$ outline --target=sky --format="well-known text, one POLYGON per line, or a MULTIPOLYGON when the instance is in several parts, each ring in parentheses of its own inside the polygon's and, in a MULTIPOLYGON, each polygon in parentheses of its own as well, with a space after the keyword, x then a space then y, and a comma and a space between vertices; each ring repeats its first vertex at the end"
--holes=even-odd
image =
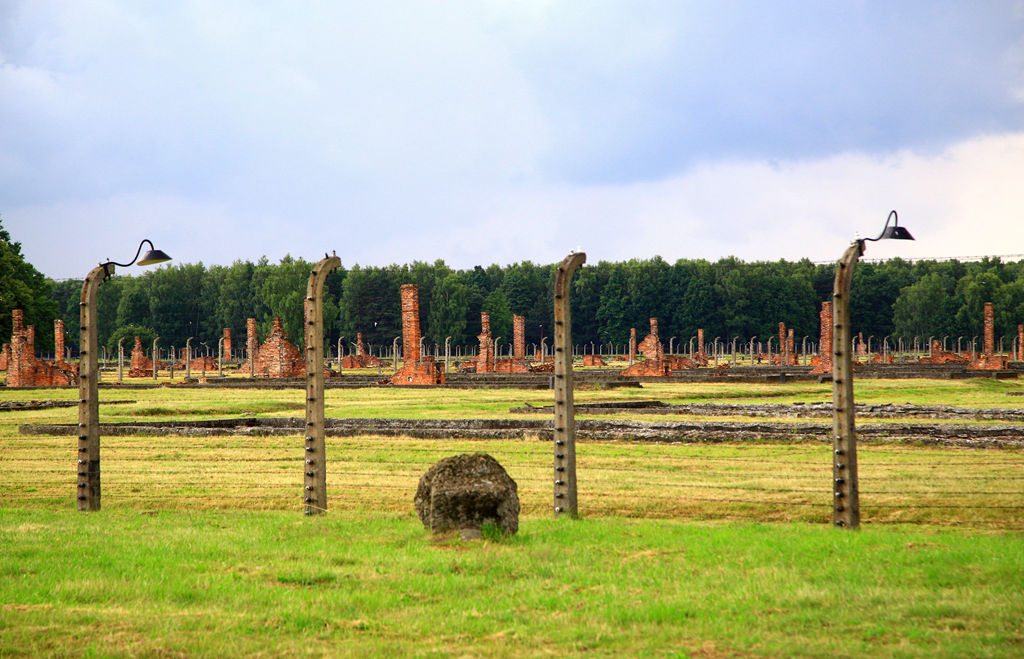
POLYGON ((853 238, 878 235, 891 209, 918 240, 870 243, 865 258, 1024 255, 1024 0, 791 1, 479 0, 459 2, 0 0, 0 218, 29 261, 53 279, 82 278, 99 260, 129 261, 144 237, 182 263, 219 264, 288 256, 314 261, 333 249, 346 267, 442 259, 453 268, 520 262, 553 263, 582 248, 590 262, 649 258, 835 261, 853 238))

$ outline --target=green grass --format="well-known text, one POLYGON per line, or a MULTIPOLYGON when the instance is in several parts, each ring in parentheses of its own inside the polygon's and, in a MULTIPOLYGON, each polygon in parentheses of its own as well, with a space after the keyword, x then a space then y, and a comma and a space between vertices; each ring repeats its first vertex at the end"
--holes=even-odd
POLYGON ((285 513, 225 512, 95 513, 1 510, 0 521, 0 647, 4 656, 75 655, 421 655, 516 656, 596 654, 610 656, 1019 656, 1024 649, 1024 539, 1019 533, 982 534, 897 528, 842 532, 819 526, 751 523, 709 524, 613 519, 556 520, 527 517, 516 537, 472 543, 431 537, 411 515, 303 517, 285 513))
MULTIPOLYGON (((551 445, 537 440, 425 440, 379 437, 328 438, 328 516, 308 519, 302 515, 301 436, 103 437, 103 511, 75 512, 74 438, 20 435, 20 423, 75 423, 75 407, 0 413, 0 656, 456 655, 461 656, 871 656, 1024 656, 1024 516, 1021 511, 1023 451, 866 444, 860 448, 863 529, 853 533, 830 528, 830 447, 821 441, 684 445, 626 441, 579 443, 581 521, 553 520, 551 516, 551 445), (418 475, 442 456, 478 450, 493 453, 517 481, 523 508, 519 535, 505 539, 488 530, 482 543, 430 537, 411 512, 418 475)), ((162 389, 101 389, 101 400, 136 399, 136 403, 100 406, 102 422, 241 416, 301 416, 303 390, 162 389)), ((550 391, 406 389, 328 390, 327 415, 426 418, 508 418, 511 405, 550 403, 550 391)), ((742 384, 646 384, 642 390, 577 391, 576 401, 630 400, 775 402, 829 400, 828 384, 742 384)), ((1018 381, 857 381, 858 402, 907 402, 983 407, 1021 406, 1018 381)), ((76 390, 4 390, 8 400, 75 399, 76 390)))

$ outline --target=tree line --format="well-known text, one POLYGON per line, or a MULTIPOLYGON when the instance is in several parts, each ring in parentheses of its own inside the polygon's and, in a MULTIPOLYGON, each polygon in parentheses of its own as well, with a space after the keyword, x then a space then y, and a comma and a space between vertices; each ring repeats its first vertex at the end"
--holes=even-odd
MULTIPOLYGON (((573 343, 626 343, 631 327, 646 335, 651 317, 659 318, 659 333, 666 344, 672 336, 682 346, 703 327, 707 341, 777 337, 779 321, 794 329, 795 336, 818 340, 820 302, 830 300, 835 266, 804 261, 744 262, 737 259, 667 261, 657 257, 584 265, 572 282, 573 343)), ((455 270, 439 260, 402 265, 341 267, 327 278, 324 295, 325 338, 332 347, 341 336, 348 345, 360 331, 367 343, 389 345, 401 334, 400 285, 418 284, 421 331, 428 344, 476 345, 481 311, 489 311, 493 337, 512 342, 512 313, 525 316, 527 344, 552 336, 552 295, 557 264, 520 263, 455 270)), ((291 341, 302 346, 303 299, 314 262, 288 257, 278 262, 239 260, 230 265, 177 264, 130 276, 118 275, 99 287, 100 342, 112 350, 119 339, 141 334, 145 343, 158 335, 162 346, 183 346, 190 335, 196 348, 205 343, 214 355, 223 328, 231 328, 235 347, 244 347, 246 318, 255 318, 261 341, 270 333, 273 317, 280 317, 291 341)), ((995 302, 996 337, 1011 335, 1024 320, 1024 264, 990 259, 974 262, 893 260, 859 263, 854 275, 851 304, 855 331, 880 339, 885 336, 925 340, 930 336, 971 337, 983 335, 983 303, 995 302)), ((52 334, 52 312, 64 318, 69 344, 77 346, 81 281, 50 282, 49 300, 35 306, 38 346, 45 346, 47 327, 52 334)))

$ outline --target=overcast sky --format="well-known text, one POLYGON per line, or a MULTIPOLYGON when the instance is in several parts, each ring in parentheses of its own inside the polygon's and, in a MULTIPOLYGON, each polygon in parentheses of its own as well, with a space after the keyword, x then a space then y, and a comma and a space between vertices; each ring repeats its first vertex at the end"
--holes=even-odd
POLYGON ((455 268, 528 260, 549 264, 582 247, 591 262, 635 258, 836 259, 853 237, 877 235, 892 208, 918 241, 871 244, 865 258, 1024 254, 1024 0, 995 1, 679 2, 606 1, 322 2, 0 0, 0 218, 34 265, 52 278, 82 277, 100 260, 128 261, 144 237, 182 263, 229 264, 238 259, 301 257, 314 260, 335 249, 345 266, 442 259, 455 268))

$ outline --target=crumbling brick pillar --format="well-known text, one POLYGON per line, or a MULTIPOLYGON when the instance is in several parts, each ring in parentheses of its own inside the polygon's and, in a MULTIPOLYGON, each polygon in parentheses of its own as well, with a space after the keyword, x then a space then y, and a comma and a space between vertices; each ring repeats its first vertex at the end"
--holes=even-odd
POLYGON ((629 347, 629 351, 628 360, 630 364, 634 363, 636 359, 637 343, 637 336, 635 328, 631 328, 630 332, 629 347))
POLYGON ((1024 359, 1024 324, 1019 324, 1017 330, 1018 328, 1017 348, 1016 359, 1019 361, 1024 359))
POLYGON ((664 354, 658 333, 658 322, 657 318, 650 318, 650 334, 641 343, 640 347, 646 359, 659 362, 664 359, 664 354))
POLYGON ((864 358, 867 353, 867 348, 863 338, 863 333, 858 331, 857 340, 857 350, 858 358, 864 358))
POLYGON ((222 347, 224 358, 230 360, 231 356, 232 345, 231 340, 231 328, 223 328, 223 343, 222 347))
POLYGON ((817 358, 812 360, 813 368, 811 373, 831 373, 833 365, 833 314, 832 301, 822 302, 819 317, 819 346, 817 358))
POLYGON ((289 378, 290 377, 302 377, 305 372, 305 360, 297 348, 287 340, 283 327, 283 320, 279 317, 274 317, 271 332, 264 343, 257 351, 254 363, 255 373, 260 376, 289 378))
POLYGON ((476 372, 481 373, 492 372, 494 363, 494 348, 490 322, 489 312, 481 312, 481 333, 478 335, 479 347, 476 363, 476 372))
POLYGON ((798 361, 794 345, 794 330, 790 328, 787 335, 787 352, 789 361, 788 363, 792 365, 796 365, 798 361))
POLYGON ((513 315, 513 359, 520 360, 525 359, 525 317, 520 315, 513 315))
POLYGON ((361 332, 357 332, 356 339, 356 357, 366 357, 366 352, 362 334, 361 332))
POLYGON ((402 284, 401 289, 401 304, 403 335, 403 356, 406 363, 415 363, 420 361, 420 337, 418 291, 418 284, 402 284))
POLYGON ((247 340, 246 345, 249 370, 251 375, 255 373, 255 362, 259 348, 256 330, 256 322, 255 318, 247 318, 247 340))
POLYGON ((405 362, 402 369, 392 376, 391 383, 399 385, 423 385, 444 384, 446 377, 441 365, 431 357, 423 358, 420 352, 420 330, 419 319, 418 286, 414 284, 403 284, 401 288, 401 302, 403 330, 403 342, 405 354, 405 362))
POLYGON ((12 316, 11 357, 8 371, 7 382, 8 386, 24 386, 24 375, 30 363, 27 359, 26 334, 24 326, 23 309, 13 309, 12 316))
POLYGON ((994 310, 992 301, 984 303, 984 355, 987 357, 992 357, 995 351, 994 328, 994 310))
POLYGON ((64 325, 63 320, 58 318, 54 322, 54 338, 55 360, 57 362, 61 362, 65 360, 65 348, 64 325))
POLYGON ((11 347, 9 343, 3 343, 2 348, 0 351, 0 370, 6 371, 10 368, 11 354, 11 347))

